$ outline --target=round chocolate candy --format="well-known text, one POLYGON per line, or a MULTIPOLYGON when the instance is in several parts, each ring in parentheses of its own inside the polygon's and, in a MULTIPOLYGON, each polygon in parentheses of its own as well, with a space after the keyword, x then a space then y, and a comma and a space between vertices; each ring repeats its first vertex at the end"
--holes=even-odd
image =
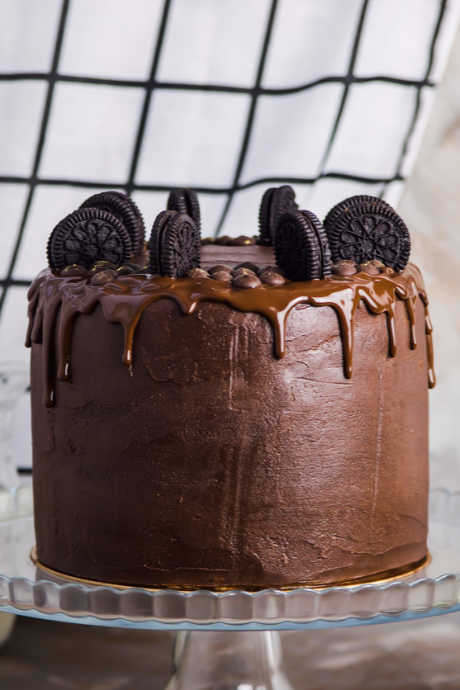
POLYGON ((112 269, 117 270, 117 265, 110 262, 111 261, 103 260, 99 260, 94 263, 89 272, 91 275, 98 272, 108 269, 112 269))
POLYGON ((180 189, 175 189, 170 192, 167 203, 167 209, 176 211, 187 215, 193 219, 199 231, 201 227, 201 215, 198 197, 195 191, 187 188, 178 188, 180 189))
POLYGON ((243 268, 234 269, 232 272, 233 277, 239 276, 242 275, 250 275, 257 276, 257 273, 251 269, 242 267, 243 268))
POLYGON ((87 278, 89 274, 86 268, 83 267, 76 264, 71 265, 67 266, 60 272, 61 277, 68 277, 87 278))
POLYGON ((95 208, 85 208, 73 212, 60 221, 53 230, 48 241, 47 251, 49 266, 54 271, 59 271, 71 264, 76 264, 89 270, 97 261, 106 261, 116 266, 126 263, 132 251, 131 240, 127 230, 117 218, 108 212, 95 208))
POLYGON ((117 267, 117 271, 118 275, 128 275, 133 274, 142 273, 142 267, 137 264, 130 263, 122 265, 118 269, 117 267))
POLYGON ((262 198, 259 211, 259 243, 266 245, 274 245, 274 236, 277 224, 281 216, 290 211, 295 211, 298 207, 295 201, 295 191, 288 185, 284 185, 277 188, 271 188, 267 189, 262 198))
POLYGON ((211 278, 214 280, 226 283, 231 283, 232 279, 232 273, 229 271, 221 270, 217 270, 219 271, 215 271, 211 274, 211 278))
POLYGON ((275 253, 277 265, 288 279, 295 281, 304 281, 323 278, 331 274, 330 255, 325 234, 320 222, 312 212, 296 211, 284 214, 280 219, 275 234, 275 253))
POLYGON ((193 219, 188 215, 172 210, 161 211, 155 220, 149 244, 150 254, 150 269, 152 273, 175 278, 185 278, 191 270, 200 265, 200 233, 193 219))
POLYGON ((376 276, 380 274, 381 272, 380 268, 377 266, 371 261, 365 263, 360 265, 359 270, 359 271, 367 274, 371 276, 376 276))
POLYGON ((116 279, 118 275, 117 271, 112 269, 106 269, 96 273, 91 277, 90 281, 92 285, 103 285, 116 279))
POLYGON ((206 279, 210 277, 208 271, 205 271, 207 270, 201 268, 195 267, 190 270, 188 274, 188 277, 196 280, 199 279, 206 279))
POLYGON ((333 261, 337 262, 343 259, 353 260, 358 264, 364 264, 374 259, 380 261, 399 272, 405 268, 409 259, 411 245, 408 229, 403 221, 390 205, 381 199, 376 197, 362 195, 349 198, 336 205, 327 215, 324 224, 329 241, 333 261))
POLYGON ((130 235, 133 253, 136 254, 141 251, 144 245, 145 237, 145 227, 143 218, 139 209, 133 200, 128 196, 118 191, 107 191, 90 196, 79 208, 98 208, 108 212, 115 216, 125 227, 130 235))
POLYGON ((260 271, 260 267, 253 263, 254 262, 247 261, 236 265, 233 269, 234 272, 236 272, 240 269, 246 269, 250 270, 257 275, 260 271))
POLYGON ((259 287, 262 285, 261 281, 258 276, 251 272, 252 273, 244 273, 236 274, 233 278, 233 287, 238 288, 247 289, 251 289, 259 287))
POLYGON ((266 284, 274 287, 284 285, 286 280, 282 274, 274 267, 265 267, 259 274, 261 281, 266 284))
POLYGON ((221 264, 218 264, 214 265, 208 269, 210 274, 212 275, 213 273, 222 271, 231 273, 232 272, 232 268, 226 265, 221 264))
POLYGON ((350 260, 341 260, 332 266, 332 272, 337 275, 344 277, 350 276, 356 274, 358 270, 354 261, 350 260))
POLYGON ((255 238, 243 235, 239 236, 234 238, 229 238, 231 239, 227 242, 228 246, 248 246, 255 245, 256 243, 255 238))
POLYGON ((230 246, 231 241, 232 243, 232 239, 230 236, 224 235, 223 236, 219 236, 215 238, 214 244, 222 246, 230 246))

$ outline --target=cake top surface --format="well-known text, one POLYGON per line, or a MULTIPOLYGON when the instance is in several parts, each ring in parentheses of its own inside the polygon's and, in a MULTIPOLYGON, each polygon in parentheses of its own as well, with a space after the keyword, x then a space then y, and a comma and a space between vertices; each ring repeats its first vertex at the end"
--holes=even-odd
MULTIPOLYGON (((259 214, 259 233, 258 237, 216 238, 214 246, 247 247, 253 245, 273 249, 272 259, 287 280, 306 281, 330 277, 334 265, 341 261, 353 261, 360 266, 374 260, 400 273, 408 263, 410 251, 410 237, 404 222, 384 200, 369 196, 354 196, 339 203, 328 213, 323 224, 315 214, 308 210, 299 210, 291 187, 286 185, 268 189, 262 197, 259 214)), ((140 259, 141 267, 149 273, 178 279, 188 277, 192 270, 200 267, 201 241, 201 213, 197 195, 192 190, 180 189, 171 191, 166 208, 156 216, 147 245, 144 245, 145 229, 143 218, 137 206, 129 197, 117 192, 107 192, 90 197, 79 208, 62 219, 52 231, 47 248, 49 266, 57 275, 75 265, 90 270, 103 260, 116 269, 140 259)), ((203 241, 205 245, 213 244, 211 239, 203 241)))

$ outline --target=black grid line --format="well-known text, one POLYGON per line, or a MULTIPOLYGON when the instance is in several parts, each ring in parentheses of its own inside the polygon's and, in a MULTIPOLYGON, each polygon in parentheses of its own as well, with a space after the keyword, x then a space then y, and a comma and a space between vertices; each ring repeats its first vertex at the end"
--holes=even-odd
POLYGON ((32 467, 20 466, 16 469, 18 475, 23 476, 31 476, 32 474, 32 467))
POLYGON ((145 94, 137 131, 135 144, 129 172, 128 180, 126 186, 127 193, 130 194, 133 190, 133 185, 137 170, 140 152, 143 142, 146 124, 152 98, 157 70, 161 52, 164 42, 165 33, 171 5, 171 0, 165 0, 164 4, 153 57, 149 79, 145 87, 145 94))
POLYGON ((31 280, 23 279, 15 279, 11 278, 7 280, 5 279, 0 280, 0 286, 5 287, 5 286, 12 287, 12 286, 19 287, 27 287, 31 284, 31 280))
POLYGON ((55 85, 55 77, 61 52, 66 22, 68 15, 70 0, 62 0, 61 10, 50 72, 48 85, 38 138, 29 185, 29 189, 22 216, 18 232, 6 276, 2 292, 0 298, 0 317, 2 312, 9 286, 19 253, 37 182, 36 178, 41 161, 51 108, 52 101, 55 85))
MULTIPOLYGON (((401 151, 397 162, 395 176, 401 176, 401 172, 420 114, 421 102, 423 86, 415 85, 415 98, 413 114, 401 148, 401 151)), ((439 0, 439 10, 431 41, 427 65, 423 81, 428 81, 430 76, 434 61, 436 46, 447 5, 448 0, 439 0)), ((380 194, 381 198, 385 195, 389 182, 385 182, 382 187, 380 194)))
MULTIPOLYGON (((334 83, 362 83, 381 82, 404 86, 434 87, 435 83, 429 80, 418 80, 401 78, 382 74, 366 76, 332 75, 316 79, 299 85, 288 87, 247 87, 221 84, 166 81, 159 81, 153 78, 146 80, 117 79, 113 78, 71 75, 56 73, 55 82, 134 88, 151 88, 157 90, 199 91, 221 93, 235 93, 253 95, 256 91, 257 95, 288 95, 301 92, 323 84, 334 83)), ((0 81, 49 81, 50 77, 48 72, 19 72, 15 73, 0 73, 0 81)))
POLYGON ((320 176, 325 170, 332 147, 336 138, 338 130, 348 97, 351 84, 353 80, 353 74, 360 44, 365 17, 369 6, 369 0, 363 0, 351 52, 348 68, 341 99, 334 123, 320 165, 319 172, 320 176))
POLYGON ((275 88, 262 87, 261 83, 275 18, 278 0, 272 0, 267 19, 255 83, 249 87, 211 83, 191 83, 157 80, 156 76, 167 25, 172 0, 164 0, 162 12, 155 43, 149 77, 141 80, 104 78, 80 75, 59 74, 58 65, 70 0, 63 0, 50 72, 16 72, 0 73, 0 81, 45 81, 48 85, 47 93, 31 175, 0 175, 0 183, 28 184, 29 188, 7 274, 0 282, 0 313, 9 286, 26 286, 30 282, 27 278, 12 279, 35 191, 38 185, 101 189, 111 188, 125 190, 130 194, 137 191, 150 192, 169 192, 171 185, 151 184, 139 184, 135 182, 139 158, 142 148, 153 91, 160 90, 193 91, 213 93, 232 93, 249 95, 251 99, 232 184, 228 186, 190 186, 196 191, 206 194, 227 196, 216 234, 221 228, 227 216, 236 192, 262 184, 281 183, 311 185, 324 178, 347 180, 369 185, 382 184, 382 196, 391 182, 404 180, 401 170, 421 108, 421 95, 424 88, 432 88, 436 84, 430 78, 435 52, 435 46, 448 0, 440 0, 440 9, 430 48, 427 68, 422 79, 414 80, 380 74, 363 77, 353 75, 369 0, 363 0, 346 75, 329 75, 295 86, 275 88), (135 134, 133 152, 127 181, 119 183, 50 177, 42 177, 38 175, 48 124, 54 88, 58 82, 141 88, 145 90, 144 98, 135 134), (259 96, 280 96, 302 92, 327 83, 343 84, 343 92, 339 107, 318 173, 315 177, 281 176, 272 175, 251 180, 242 184, 240 179, 250 140, 259 96), (325 171, 328 158, 338 131, 351 85, 373 82, 389 83, 402 88, 414 88, 416 96, 413 116, 398 161, 395 174, 391 176, 371 176, 350 174, 345 171, 325 171))
POLYGON ((272 0, 267 23, 257 71, 256 79, 248 113, 236 169, 234 174, 233 183, 216 228, 214 236, 218 236, 221 229, 226 218, 239 182, 244 163, 246 157, 254 120, 259 95, 259 90, 262 79, 276 12, 278 4, 278 0, 272 0))
MULTIPOLYGON (((405 178, 400 175, 388 177, 364 176, 338 171, 330 171, 313 177, 285 176, 267 176, 254 179, 244 183, 239 183, 235 186, 207 186, 193 185, 189 187, 198 193, 209 194, 230 194, 232 190, 239 191, 251 188, 260 184, 279 182, 289 184, 313 184, 320 179, 329 178, 347 180, 365 184, 374 184, 400 181, 405 178)), ((126 183, 116 183, 112 181, 99 181, 63 178, 34 177, 35 184, 46 186, 66 186, 93 189, 126 189, 126 183)), ((171 191, 171 185, 132 183, 132 191, 155 192, 167 192, 171 191)), ((10 176, 0 175, 0 183, 30 184, 33 178, 26 176, 10 176)))

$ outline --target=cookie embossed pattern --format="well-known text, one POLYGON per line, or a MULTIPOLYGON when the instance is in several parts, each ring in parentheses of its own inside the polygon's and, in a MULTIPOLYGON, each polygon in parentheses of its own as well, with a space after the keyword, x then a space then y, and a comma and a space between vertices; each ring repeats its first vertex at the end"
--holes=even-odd
POLYGON ((224 588, 332 584, 418 567, 426 559, 427 501, 427 387, 435 384, 429 304, 419 269, 408 262, 410 245, 406 225, 384 201, 363 196, 345 200, 329 213, 324 224, 310 211, 298 210, 293 190, 285 186, 268 190, 261 201, 259 236, 200 242, 201 216, 197 196, 189 190, 172 190, 166 209, 156 217, 148 244, 135 250, 122 217, 142 218, 131 199, 104 193, 101 208, 93 208, 90 200, 59 224, 51 235, 48 250, 50 268, 41 273, 30 288, 28 345, 32 346, 32 404, 34 424, 34 468, 38 560, 46 567, 74 576, 129 585, 224 588), (79 485, 82 502, 77 505, 69 487, 79 485), (81 224, 81 213, 85 221, 104 217, 100 231, 94 223, 81 224), (49 500, 59 488, 63 506, 49 500), (72 242, 76 223, 80 241, 72 242), (111 242, 110 228, 119 242, 111 242))

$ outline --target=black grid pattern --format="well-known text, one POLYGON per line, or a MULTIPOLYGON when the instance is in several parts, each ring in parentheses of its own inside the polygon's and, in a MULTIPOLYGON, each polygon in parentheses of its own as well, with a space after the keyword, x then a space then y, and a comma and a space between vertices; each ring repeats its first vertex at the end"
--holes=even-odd
MULTIPOLYGON (((421 113, 423 94, 435 86, 433 74, 438 40, 445 16, 453 0, 432 0, 436 14, 426 51, 426 65, 417 78, 410 78, 402 69, 401 74, 377 73, 363 76, 356 67, 366 29, 366 22, 375 5, 386 0, 353 0, 348 7, 356 9, 348 59, 341 73, 326 74, 295 85, 274 85, 267 79, 270 51, 282 11, 291 0, 266 0, 266 11, 260 21, 259 53, 255 58, 254 81, 249 85, 216 82, 161 79, 161 63, 173 19, 175 6, 181 0, 163 0, 151 33, 154 37, 150 66, 146 79, 104 77, 85 74, 67 74, 61 64, 66 35, 71 29, 72 6, 80 0, 61 0, 49 70, 0 72, 0 87, 5 83, 39 84, 45 86, 45 96, 41 112, 30 174, 0 174, 0 190, 8 185, 19 185, 26 191, 16 229, 9 227, 2 231, 10 234, 12 241, 4 270, 0 270, 0 315, 12 290, 23 296, 32 276, 22 268, 21 253, 29 239, 29 231, 37 190, 48 189, 65 194, 65 190, 81 189, 83 198, 88 190, 119 189, 131 194, 167 192, 175 183, 145 183, 139 173, 150 117, 163 93, 207 95, 215 99, 237 96, 247 99, 247 109, 241 123, 241 131, 234 145, 236 154, 227 184, 190 184, 196 191, 216 200, 222 200, 211 232, 231 234, 227 229, 239 195, 247 190, 259 193, 261 185, 289 183, 311 189, 321 180, 360 185, 362 190, 385 197, 393 184, 404 182, 404 166, 421 113), (142 93, 138 117, 134 120, 133 143, 126 179, 115 183, 110 179, 67 176, 63 174, 51 175, 43 173, 43 161, 50 132, 53 105, 56 101, 56 86, 115 87, 142 93), (264 175, 245 176, 245 170, 258 126, 258 116, 264 117, 262 103, 271 97, 279 102, 285 97, 311 93, 328 86, 337 89, 336 109, 330 119, 328 131, 313 174, 277 175, 276 166, 264 175), (393 173, 378 171, 373 174, 358 173, 349 166, 331 168, 330 161, 334 159, 334 146, 340 137, 345 115, 355 88, 371 84, 402 90, 410 95, 413 109, 395 155, 393 173)), ((20 475, 31 472, 27 459, 23 458, 17 470, 20 475)), ((25 317, 25 307, 23 318, 17 329, 22 334, 25 317)))
POLYGON ((158 68, 164 44, 174 0, 164 0, 159 23, 154 29, 156 35, 150 72, 147 80, 107 78, 63 74, 59 70, 63 41, 68 25, 69 10, 72 0, 62 0, 51 67, 48 72, 12 72, 0 74, 0 81, 46 82, 46 94, 32 168, 30 175, 0 175, 0 184, 21 183, 29 187, 6 273, 1 278, 0 313, 3 307, 10 287, 26 287, 31 276, 16 276, 15 271, 35 193, 39 186, 96 189, 118 188, 129 192, 161 192, 170 190, 171 184, 147 184, 137 181, 138 167, 146 132, 146 125, 150 111, 155 108, 155 95, 164 90, 171 92, 197 92, 213 94, 217 97, 227 94, 239 94, 247 96, 249 105, 244 123, 235 169, 229 185, 214 186, 192 185, 197 192, 221 196, 225 201, 215 229, 215 235, 221 231, 236 196, 239 192, 262 184, 281 183, 312 185, 322 179, 346 180, 370 186, 378 185, 383 196, 391 183, 404 180, 403 164, 420 112, 422 92, 435 86, 431 76, 437 40, 448 0, 432 0, 438 4, 438 14, 431 40, 425 73, 421 79, 415 80, 382 74, 363 77, 355 74, 355 65, 368 12, 372 3, 381 0, 363 0, 358 14, 347 71, 340 75, 328 75, 297 86, 274 88, 263 87, 264 72, 279 8, 283 0, 270 0, 264 27, 255 80, 252 86, 164 81, 158 80, 158 68), (144 93, 140 115, 138 119, 128 177, 125 182, 115 184, 109 180, 92 180, 41 176, 40 169, 48 131, 55 88, 58 83, 95 85, 143 89, 144 93), (280 97, 312 90, 326 84, 336 84, 343 89, 333 124, 316 174, 308 177, 271 175, 241 182, 242 172, 247 156, 253 132, 256 112, 262 96, 280 97), (414 91, 414 111, 398 157, 393 175, 360 175, 341 170, 331 170, 328 166, 330 154, 337 137, 352 86, 371 83, 389 84, 414 91))

